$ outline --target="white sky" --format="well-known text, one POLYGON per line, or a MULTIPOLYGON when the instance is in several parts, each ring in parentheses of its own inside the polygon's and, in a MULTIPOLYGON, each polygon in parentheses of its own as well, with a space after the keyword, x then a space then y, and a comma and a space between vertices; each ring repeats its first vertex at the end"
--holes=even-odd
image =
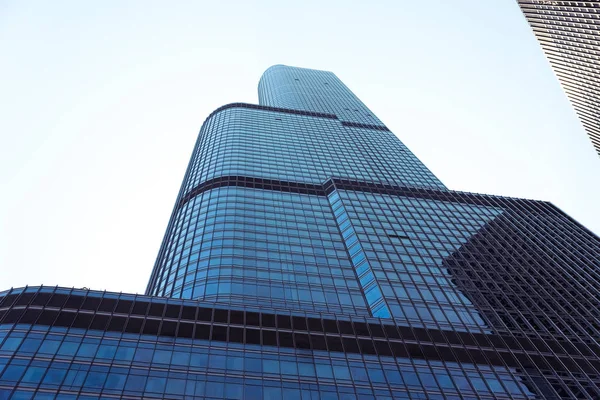
POLYGON ((3 0, 0 6, 0 289, 37 284, 83 287, 137 293, 144 291, 201 123, 213 109, 230 102, 257 102, 256 88, 261 74, 269 66, 277 63, 334 71, 396 135, 451 189, 545 200, 552 202, 593 231, 600 234, 600 161, 514 0, 346 1, 186 1, 168 2, 132 1, 33 1, 3 0))

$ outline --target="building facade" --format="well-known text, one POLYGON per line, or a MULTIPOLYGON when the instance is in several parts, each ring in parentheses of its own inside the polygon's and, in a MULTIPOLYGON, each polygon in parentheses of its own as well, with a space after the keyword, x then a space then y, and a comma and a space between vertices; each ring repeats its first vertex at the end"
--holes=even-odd
POLYGON ((585 1, 541 0, 517 0, 521 8, 563 88, 574 107, 596 151, 600 156, 600 4, 599 0, 585 1))
POLYGON ((591 398, 600 397, 600 239, 548 202, 449 191, 333 73, 278 65, 266 70, 259 83, 259 105, 233 103, 215 110, 203 124, 144 296, 59 288, 31 287, 0 292, 0 398, 173 398, 365 399, 369 398, 478 399, 591 398))

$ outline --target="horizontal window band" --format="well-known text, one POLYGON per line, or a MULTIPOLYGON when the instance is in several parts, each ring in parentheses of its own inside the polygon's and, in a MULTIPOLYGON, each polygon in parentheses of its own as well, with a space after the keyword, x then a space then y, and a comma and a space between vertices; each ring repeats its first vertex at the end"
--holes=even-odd
POLYGON ((380 125, 375 125, 359 123, 342 121, 341 123, 343 126, 361 128, 374 130, 385 131, 391 131, 386 126, 380 125))
POLYGON ((65 307, 50 308, 38 305, 20 306, 21 298, 16 299, 12 307, 5 308, 6 300, 0 310, 0 324, 23 324, 97 330, 145 335, 219 341, 302 349, 409 358, 429 359, 472 364, 488 364, 518 368, 536 367, 542 370, 549 370, 592 373, 600 368, 600 348, 594 348, 596 355, 589 358, 573 357, 573 353, 580 353, 572 343, 518 338, 489 334, 477 334, 453 331, 446 331, 353 321, 322 319, 198 307, 159 304, 148 302, 130 301, 131 312, 125 313, 67 308, 67 302, 84 304, 90 297, 54 294, 64 297, 65 307), (148 315, 138 315, 133 312, 136 305, 141 310, 144 304, 148 315), (151 315, 152 306, 167 306, 154 308, 162 311, 156 315, 151 315), (561 354, 555 354, 562 348, 561 354))
POLYGON ((338 119, 337 115, 331 114, 300 110, 293 109, 289 109, 274 107, 253 104, 245 103, 231 103, 222 106, 213 111, 207 118, 208 121, 212 116, 224 110, 234 108, 241 108, 276 112, 290 114, 307 116, 324 118, 333 119, 338 119))
POLYGON ((391 238, 404 239, 410 239, 409 236, 403 235, 391 234, 386 235, 391 238))
POLYGON ((501 207, 511 209, 518 209, 522 207, 530 209, 535 208, 537 212, 552 213, 553 206, 549 202, 495 196, 445 190, 424 189, 413 187, 404 187, 381 183, 363 182, 337 178, 332 178, 321 184, 314 184, 276 180, 244 176, 223 176, 208 180, 198 185, 189 191, 179 200, 179 208, 198 195, 206 191, 221 187, 230 186, 314 195, 326 196, 336 190, 346 190, 393 195, 405 197, 444 201, 458 203, 494 207, 501 207))
POLYGON ((203 192, 220 187, 232 186, 268 190, 326 196, 327 193, 322 185, 273 180, 267 179, 257 178, 242 176, 222 176, 203 182, 189 191, 179 202, 179 207, 181 207, 190 200, 203 192))

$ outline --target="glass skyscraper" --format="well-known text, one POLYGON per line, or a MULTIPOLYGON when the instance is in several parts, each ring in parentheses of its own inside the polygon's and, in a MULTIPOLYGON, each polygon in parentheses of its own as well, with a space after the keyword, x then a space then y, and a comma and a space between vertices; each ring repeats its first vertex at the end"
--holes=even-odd
POLYGON ((36 287, 13 289, 0 293, 0 399, 108 398, 231 399, 470 399, 599 398, 600 389, 600 239, 550 203, 452 191, 446 188, 333 73, 278 65, 267 69, 259 83, 259 105, 235 103, 216 109, 203 124, 144 296, 76 289, 36 287))
POLYGON ((596 151, 600 156, 600 0, 586 1, 555 0, 517 0, 521 8, 563 88, 575 109, 596 151))

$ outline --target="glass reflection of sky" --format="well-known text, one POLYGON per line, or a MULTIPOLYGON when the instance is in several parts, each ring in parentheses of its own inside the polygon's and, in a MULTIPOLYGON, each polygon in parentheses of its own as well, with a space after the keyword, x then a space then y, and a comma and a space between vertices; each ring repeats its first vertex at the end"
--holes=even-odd
MULTIPOLYGON (((362 253, 351 253, 361 283, 378 287, 370 292, 377 294, 366 298, 375 316, 389 317, 418 326, 459 330, 490 330, 472 303, 451 280, 453 276, 448 269, 442 267, 442 261, 462 246, 487 223, 503 211, 497 208, 432 200, 341 190, 339 194, 344 212, 342 216, 337 216, 339 223, 344 223, 346 214, 350 224, 348 229, 352 229, 360 244, 362 253), (377 285, 372 285, 371 281, 377 281, 377 285), (367 275, 368 279, 360 278, 367 275)), ((339 201, 336 194, 329 196, 331 202, 337 206, 339 201)), ((347 241, 353 238, 342 233, 347 241)), ((346 243, 353 248, 357 246, 353 243, 346 243)))

